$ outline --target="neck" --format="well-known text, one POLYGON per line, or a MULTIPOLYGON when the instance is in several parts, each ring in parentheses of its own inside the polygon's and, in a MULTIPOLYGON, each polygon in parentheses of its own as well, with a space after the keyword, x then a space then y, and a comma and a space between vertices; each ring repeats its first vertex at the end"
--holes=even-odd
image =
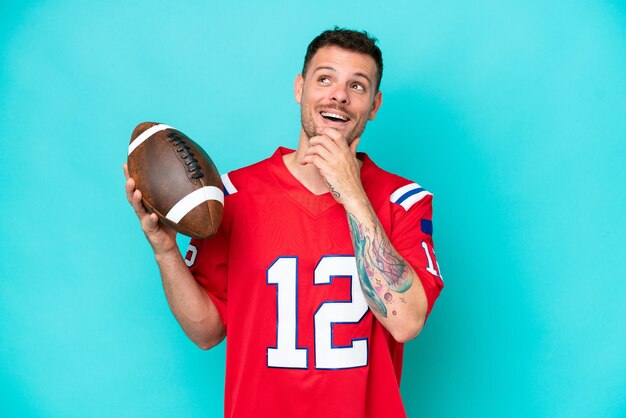
POLYGON ((295 152, 283 156, 283 160, 287 168, 290 172, 303 186, 316 195, 320 195, 328 192, 328 188, 324 179, 320 174, 318 169, 312 164, 302 164, 301 162, 309 146, 308 143, 308 138, 305 133, 301 130, 298 146, 295 152))

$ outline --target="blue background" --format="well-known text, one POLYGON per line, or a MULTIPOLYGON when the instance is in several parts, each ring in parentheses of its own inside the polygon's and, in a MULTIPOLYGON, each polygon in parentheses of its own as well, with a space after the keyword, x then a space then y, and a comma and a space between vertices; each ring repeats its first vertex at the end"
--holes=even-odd
POLYGON ((299 130, 299 109, 293 98, 293 81, 301 66, 307 43, 322 30, 337 25, 366 29, 379 38, 385 61, 384 102, 376 120, 369 125, 361 145, 381 166, 417 181, 435 194, 435 243, 446 286, 422 335, 407 345, 402 390, 410 417, 626 417, 626 343, 625 310, 626 208, 626 4, 622 1, 423 1, 295 2, 107 1, 6 1, 0 5, 0 232, 0 415, 18 417, 130 417, 221 416, 223 404, 224 345, 204 353, 187 340, 167 308, 153 256, 124 197, 122 169, 132 128, 141 121, 160 121, 178 127, 201 144, 225 172, 268 156, 279 144, 295 147, 299 130))

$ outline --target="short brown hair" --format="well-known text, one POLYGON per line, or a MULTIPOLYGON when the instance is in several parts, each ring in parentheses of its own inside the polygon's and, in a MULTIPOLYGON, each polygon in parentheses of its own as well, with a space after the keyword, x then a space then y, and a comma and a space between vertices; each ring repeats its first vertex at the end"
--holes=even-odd
POLYGON ((374 60, 377 66, 378 79, 376 85, 376 90, 379 90, 383 72, 383 66, 382 53, 380 49, 375 43, 379 41, 375 37, 371 36, 365 31, 359 31, 336 27, 331 30, 326 30, 316 37, 308 46, 301 75, 305 76, 311 59, 320 48, 330 46, 336 46, 347 50, 364 54, 371 56, 374 60))

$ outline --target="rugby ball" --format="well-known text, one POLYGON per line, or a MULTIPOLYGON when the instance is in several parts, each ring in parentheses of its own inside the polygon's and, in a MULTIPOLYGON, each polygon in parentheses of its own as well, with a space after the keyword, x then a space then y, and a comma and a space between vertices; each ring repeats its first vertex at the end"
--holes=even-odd
POLYGON ((144 205, 149 211, 156 214, 162 223, 187 236, 198 238, 206 238, 215 234, 222 220, 224 196, 221 178, 212 160, 200 146, 180 131, 168 125, 151 122, 145 122, 138 124, 132 133, 128 150, 128 169, 130 177, 134 179, 137 189, 141 191, 144 205))

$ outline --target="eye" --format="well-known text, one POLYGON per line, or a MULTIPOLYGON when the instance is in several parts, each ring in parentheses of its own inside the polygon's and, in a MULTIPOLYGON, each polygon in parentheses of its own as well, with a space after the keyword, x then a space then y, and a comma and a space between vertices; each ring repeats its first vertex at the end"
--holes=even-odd
POLYGON ((330 84, 331 79, 327 76, 320 76, 318 80, 321 84, 330 84))
POLYGON ((365 86, 363 84, 359 83, 353 83, 351 86, 351 88, 357 91, 361 91, 359 92, 365 91, 365 86))

